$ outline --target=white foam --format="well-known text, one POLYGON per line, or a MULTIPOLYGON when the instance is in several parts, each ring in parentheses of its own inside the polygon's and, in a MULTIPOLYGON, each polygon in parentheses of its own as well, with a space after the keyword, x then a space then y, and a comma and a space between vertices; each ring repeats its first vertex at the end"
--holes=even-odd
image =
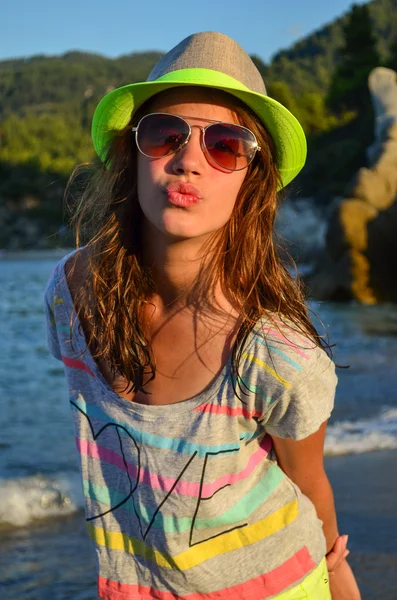
POLYGON ((397 409, 388 409, 381 413, 378 417, 370 419, 364 419, 356 421, 347 421, 337 422, 328 426, 325 444, 325 455, 331 456, 336 455, 365 453, 380 450, 384 450, 397 449, 397 409))
POLYGON ((11 479, 0 479, 0 525, 25 526, 35 520, 68 515, 83 507, 83 497, 79 475, 59 475, 55 478, 47 477, 39 474, 33 476, 11 479))

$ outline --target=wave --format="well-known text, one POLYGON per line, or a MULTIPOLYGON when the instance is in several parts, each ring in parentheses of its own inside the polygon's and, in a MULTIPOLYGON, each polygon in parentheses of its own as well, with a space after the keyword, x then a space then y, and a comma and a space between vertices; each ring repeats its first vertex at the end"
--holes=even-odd
POLYGON ((325 456, 332 456, 350 454, 358 454, 382 450, 386 450, 397 449, 397 409, 388 409, 383 412, 377 417, 370 419, 364 419, 356 421, 343 421, 334 423, 328 426, 325 444, 325 456))
POLYGON ((65 516, 69 515, 82 509, 84 503, 79 473, 69 474, 59 474, 55 477, 44 476, 40 474, 18 478, 0 480, 0 527, 14 526, 26 526, 37 520, 65 516))
MULTIPOLYGON (((0 479, 0 527, 4 528, 20 526, 26 526, 37 520, 67 516, 83 509, 84 503, 80 474, 76 473, 59 473, 55 476, 51 477, 40 474, 25 477, 9 479, 0 479)), ((328 426, 325 444, 325 456, 365 453, 380 450, 397 449, 397 409, 388 409, 375 418, 356 421, 343 421, 334 423, 328 426)))

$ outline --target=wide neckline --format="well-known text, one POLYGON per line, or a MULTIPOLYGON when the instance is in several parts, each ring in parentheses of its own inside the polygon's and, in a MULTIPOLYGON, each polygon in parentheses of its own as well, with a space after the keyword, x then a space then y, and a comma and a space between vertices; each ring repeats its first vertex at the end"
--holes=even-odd
MULTIPOLYGON (((116 403, 120 407, 143 418, 156 419, 167 412, 178 413, 192 410, 209 401, 215 396, 222 384, 227 383, 232 384, 232 353, 224 366, 202 392, 190 398, 173 403, 158 405, 143 404, 128 400, 118 394, 105 378, 102 373, 88 346, 83 329, 80 324, 76 311, 73 318, 73 327, 71 332, 73 341, 81 352, 81 358, 91 370, 105 394, 106 399, 116 403)), ((58 283, 62 290, 62 296, 65 302, 59 306, 64 310, 66 318, 70 320, 71 311, 75 310, 73 298, 67 280, 65 268, 67 260, 80 249, 76 249, 64 256, 58 264, 58 283)), ((247 347, 254 341, 253 331, 250 338, 247 347)))

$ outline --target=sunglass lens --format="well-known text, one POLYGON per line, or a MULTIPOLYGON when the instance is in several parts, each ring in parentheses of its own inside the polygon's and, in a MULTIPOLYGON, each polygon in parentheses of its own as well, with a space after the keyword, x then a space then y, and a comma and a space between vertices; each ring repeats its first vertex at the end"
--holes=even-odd
POLYGON ((139 125, 137 139, 140 150, 148 156, 153 158, 166 156, 177 151, 185 142, 189 134, 189 128, 187 123, 180 118, 172 115, 158 114, 149 114, 142 119, 139 125))
POLYGON ((256 150, 256 138, 249 130, 243 127, 226 124, 214 124, 207 128, 205 134, 205 145, 210 156, 217 164, 231 171, 243 169, 250 163, 256 150))

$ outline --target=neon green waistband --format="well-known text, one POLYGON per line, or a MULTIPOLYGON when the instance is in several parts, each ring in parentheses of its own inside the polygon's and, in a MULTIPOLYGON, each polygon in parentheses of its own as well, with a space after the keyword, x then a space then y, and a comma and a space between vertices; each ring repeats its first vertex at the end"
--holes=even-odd
POLYGON ((289 590, 274 597, 274 600, 331 600, 330 588, 328 583, 329 579, 325 558, 319 563, 319 564, 299 585, 295 586, 289 590))

